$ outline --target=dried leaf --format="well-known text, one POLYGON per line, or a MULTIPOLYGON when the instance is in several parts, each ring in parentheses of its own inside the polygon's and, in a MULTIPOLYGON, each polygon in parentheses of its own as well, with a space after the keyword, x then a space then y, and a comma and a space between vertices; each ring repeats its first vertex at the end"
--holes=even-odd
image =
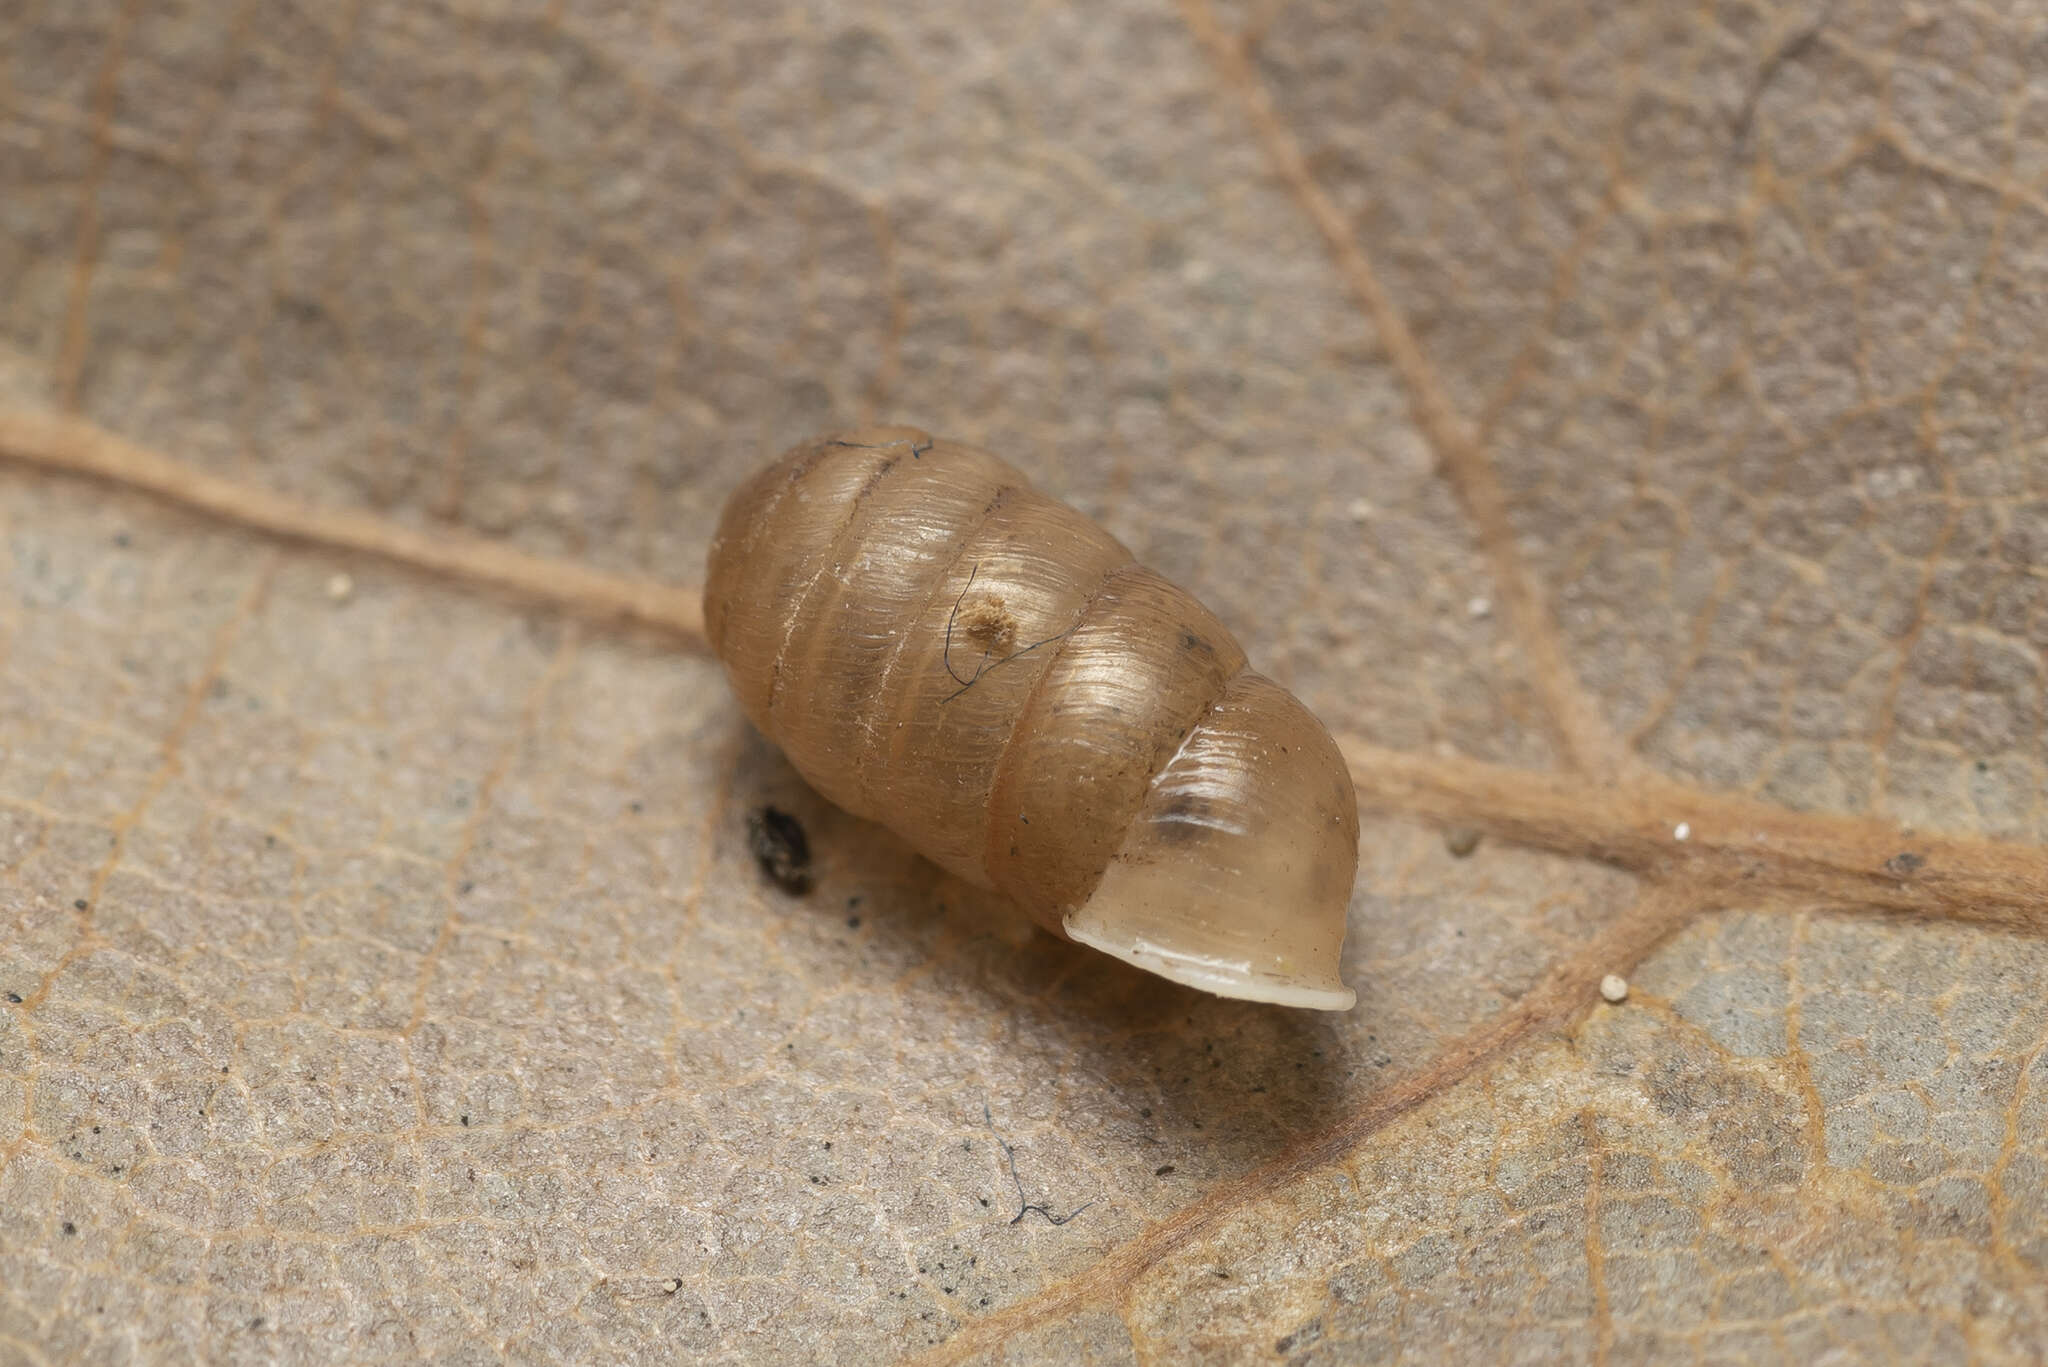
POLYGON ((511 0, 230 8, 91 0, 0 14, 0 1068, 0 1344, 24 1360, 1149 1360, 2039 1360, 2048 1354, 2048 833, 2042 714, 2048 625, 2047 17, 2023 5, 1273 5, 547 5, 511 0), (1368 815, 1347 971, 1361 1006, 1335 1019, 1204 998, 1047 939, 809 794, 745 724, 691 634, 707 532, 741 472, 818 428, 907 421, 1000 451, 1201 595, 1346 741, 1368 815), (772 802, 808 832, 815 888, 797 900, 760 875, 744 816, 772 802))

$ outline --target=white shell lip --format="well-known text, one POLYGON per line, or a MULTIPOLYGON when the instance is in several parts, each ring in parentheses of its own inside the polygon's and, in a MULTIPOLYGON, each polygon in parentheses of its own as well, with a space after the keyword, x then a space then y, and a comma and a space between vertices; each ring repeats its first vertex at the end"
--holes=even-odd
POLYGON ((1100 927, 1079 926, 1071 913, 1062 923, 1069 938, 1177 983, 1224 997, 1314 1010, 1349 1011, 1356 1005, 1356 991, 1345 986, 1327 987, 1288 982, 1253 973, 1248 962, 1187 954, 1139 937, 1123 940, 1107 938, 1100 927))

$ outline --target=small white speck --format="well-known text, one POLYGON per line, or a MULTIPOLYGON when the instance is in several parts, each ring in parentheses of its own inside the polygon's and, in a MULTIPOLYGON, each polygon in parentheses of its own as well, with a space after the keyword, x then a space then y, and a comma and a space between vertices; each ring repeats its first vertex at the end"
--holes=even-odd
POLYGON ((1691 828, 1689 822, 1680 821, 1673 829, 1672 834, 1674 840, 1682 842, 1688 840, 1691 834, 1691 828))
POLYGON ((345 601, 352 595, 354 586, 352 578, 344 573, 334 575, 327 581, 326 590, 329 598, 337 602, 345 601))
POLYGON ((679 1291, 682 1284, 680 1279, 668 1279, 663 1284, 665 1292, 672 1295, 679 1291))
POLYGON ((1626 979, 1617 974, 1608 974, 1603 977, 1599 985, 1599 989, 1602 999, 1611 1004, 1619 1003, 1625 1000, 1629 991, 1629 985, 1626 979))
POLYGON ((1481 596, 1475 596, 1469 600, 1466 606, 1468 614, 1472 619, 1482 619, 1488 617, 1492 610, 1492 604, 1488 598, 1481 596))
POLYGON ((1347 508, 1347 513, 1351 520, 1357 523, 1364 523, 1370 520, 1374 512, 1373 505, 1367 500, 1362 498, 1352 500, 1347 508))

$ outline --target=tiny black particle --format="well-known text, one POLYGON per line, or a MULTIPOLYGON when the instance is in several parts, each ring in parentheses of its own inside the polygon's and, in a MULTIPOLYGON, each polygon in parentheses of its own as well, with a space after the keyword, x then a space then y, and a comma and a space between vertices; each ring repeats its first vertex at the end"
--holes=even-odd
POLYGON ((262 1328, 266 1322, 263 1316, 255 1316, 249 1322, 248 1327, 252 1330, 257 1330, 262 1328))
POLYGON ((17 993, 10 991, 6 995, 6 999, 11 1003, 17 1004, 22 1003, 24 999, 17 993))
POLYGON ((68 1236, 75 1235, 77 1231, 74 1223, 68 1220, 63 1223, 62 1228, 63 1233, 68 1236))
POLYGON ((846 919, 846 924, 849 928, 858 929, 861 923, 861 919, 858 915, 850 916, 846 919))
POLYGON ((1155 1170, 1155 1176, 1163 1176, 1173 1174, 1176 1170, 1175 1165, 1169 1164, 1158 1166, 1155 1170))
POLYGON ((464 1113, 461 1117, 461 1124, 466 1127, 470 1125, 470 1116, 464 1113))
POLYGON ((473 891, 475 886, 474 881, 465 881, 459 887, 457 892, 461 895, 466 895, 473 891))
POLYGON ((1885 868, 1895 876, 1902 877, 1910 876, 1924 866, 1926 862, 1924 857, 1914 852, 1906 851, 1894 856, 1886 861, 1885 868))
POLYGON ((636 814, 643 812, 643 803, 637 800, 629 803, 629 810, 636 814))
POLYGON ((750 848, 763 872, 786 892, 800 896, 809 891, 813 883, 807 836, 798 818, 771 805, 767 805, 749 813, 747 819, 750 848))

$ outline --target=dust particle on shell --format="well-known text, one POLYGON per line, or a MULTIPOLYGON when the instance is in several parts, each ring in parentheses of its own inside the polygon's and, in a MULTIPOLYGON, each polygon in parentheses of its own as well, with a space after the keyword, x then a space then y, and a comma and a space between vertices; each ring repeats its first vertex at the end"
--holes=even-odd
POLYGON ((1626 979, 1616 974, 1606 974, 1598 986, 1602 999, 1611 1004, 1619 1004, 1628 997, 1629 985, 1626 979))
POLYGON ((802 895, 812 888, 811 860, 806 833, 796 817, 771 805, 765 805, 747 814, 750 849, 763 872, 782 889, 794 895, 802 895))
POLYGON ((1016 620, 1009 612, 1002 596, 989 594, 964 603, 957 614, 957 626, 970 639, 992 648, 1003 648, 1015 640, 1016 620))
POLYGON ((1462 858, 1470 856, 1481 841, 1481 831, 1470 827, 1453 827, 1444 832, 1444 843, 1447 850, 1453 857, 1462 858))

